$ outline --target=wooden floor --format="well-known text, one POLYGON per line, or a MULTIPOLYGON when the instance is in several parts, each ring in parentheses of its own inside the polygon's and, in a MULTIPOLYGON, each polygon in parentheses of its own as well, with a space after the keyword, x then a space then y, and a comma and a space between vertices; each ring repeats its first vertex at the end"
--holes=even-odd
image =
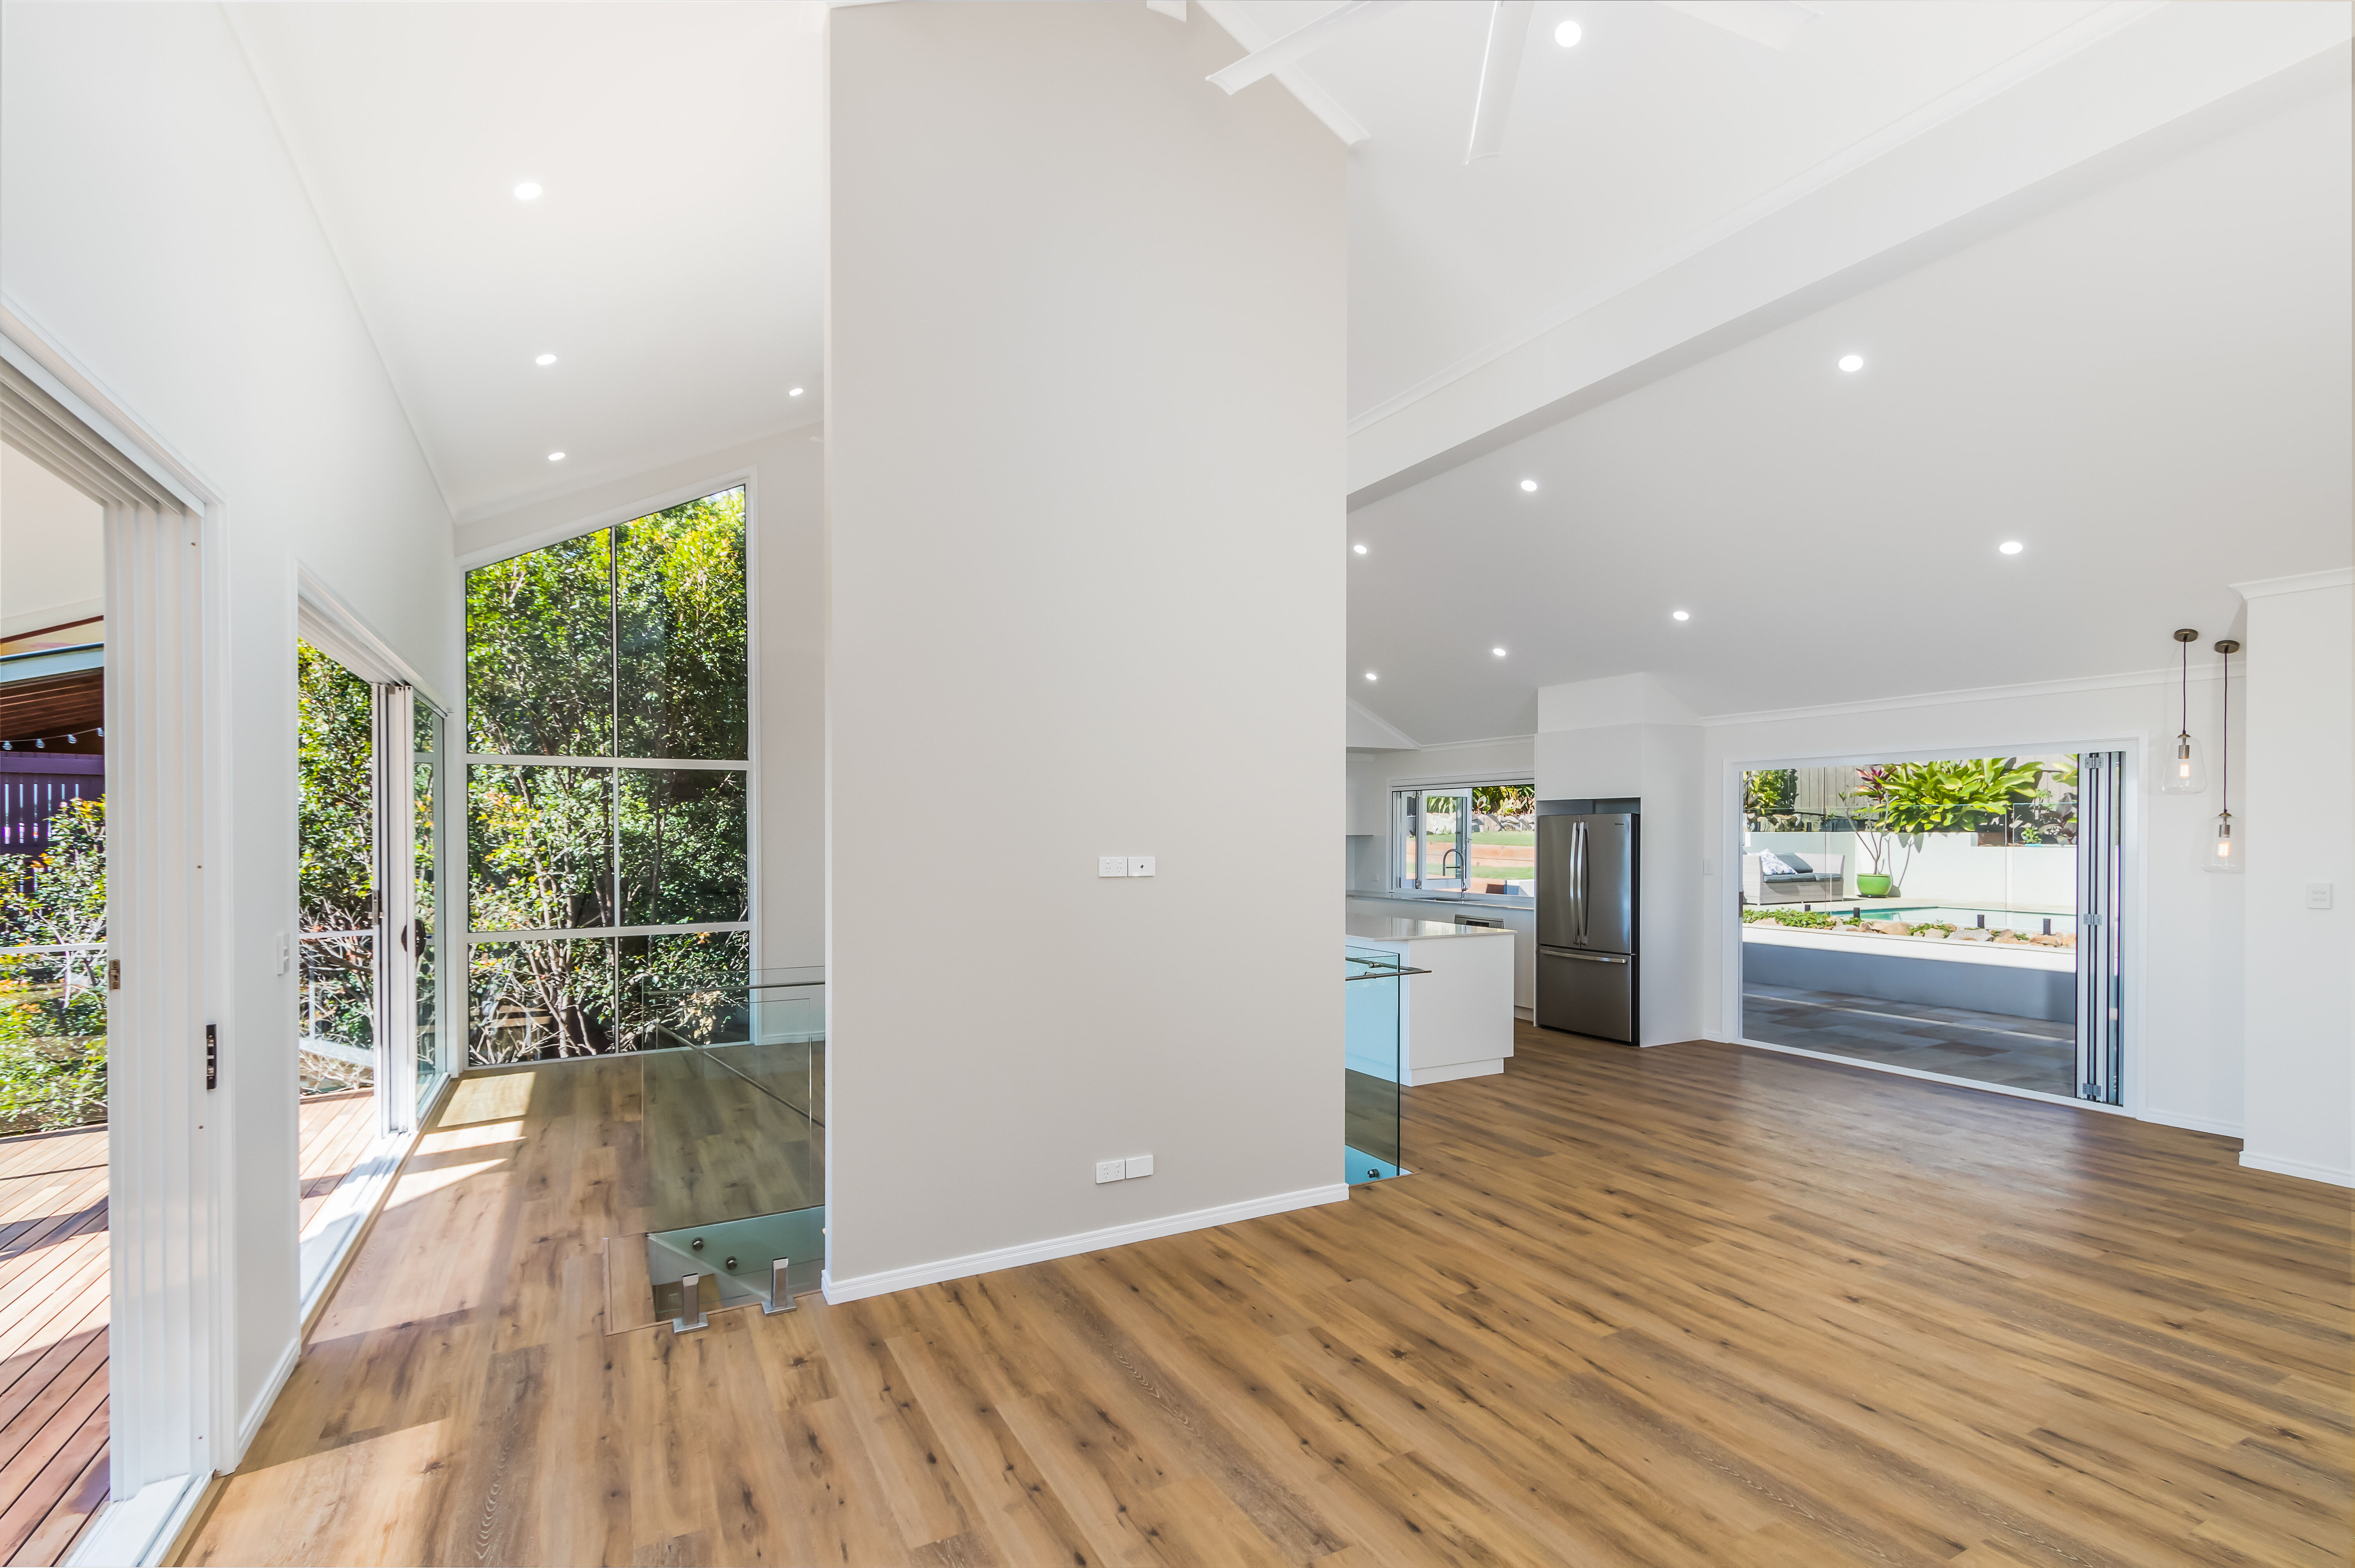
MULTIPOLYGON (((108 1439, 108 1132, 100 1128, 0 1140, 0 1558, 11 1564, 53 1564, 62 1560, 106 1498, 108 1439)), ((306 1221, 374 1134, 373 1100, 364 1092, 305 1100, 301 1106, 303 1219, 306 1221)))
POLYGON ((1760 1051, 1699 1043, 1637 1051, 1525 1029, 1507 1074, 1411 1090, 1404 1153, 1416 1173, 1327 1206, 833 1307, 716 1313, 708 1330, 602 1332, 601 1243, 635 1222, 640 1089, 621 1062, 463 1082, 416 1154, 240 1471, 220 1490, 190 1550, 201 1563, 1327 1564, 1717 1565, 1721 1568, 2156 1568, 2169 1564, 2346 1564, 2350 1547, 2349 1194, 2237 1167, 2229 1140, 1760 1051))

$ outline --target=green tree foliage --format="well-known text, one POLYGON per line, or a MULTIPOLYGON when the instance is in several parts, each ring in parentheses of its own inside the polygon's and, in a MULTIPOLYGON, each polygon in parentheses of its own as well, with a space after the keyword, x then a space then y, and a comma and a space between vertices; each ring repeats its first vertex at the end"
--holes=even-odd
POLYGON ((1914 839, 1934 833, 1972 831, 2003 820, 2013 805, 2035 799, 2043 768, 2034 762, 2023 764, 2014 758, 1982 757, 1957 761, 1893 763, 1860 770, 1855 795, 1880 829, 1914 839))
POLYGON ((1495 816, 1532 815, 1536 808, 1536 792, 1533 785, 1484 785, 1473 787, 1474 809, 1476 814, 1495 816))
POLYGON ((1788 815, 1795 811, 1797 785, 1796 769, 1750 771, 1743 774, 1743 811, 1746 826, 1753 831, 1793 830, 1800 825, 1788 815))
POLYGON ((1882 871, 1898 846, 1905 850, 1904 866, 1930 835, 2007 827, 2007 836, 2029 842, 2073 841, 2076 768, 2051 769, 2039 759, 1982 758, 1882 764, 1859 770, 1857 784, 1843 799, 1856 826, 1859 844, 1876 874, 1882 871))
POLYGON ((616 651, 621 756, 741 761, 749 755, 748 645, 743 491, 731 490, 639 519, 614 530, 616 651))
POLYGON ((538 549, 467 573, 467 750, 491 754, 599 756, 612 754, 613 691, 612 615, 613 533, 607 529, 538 549))
MULTIPOLYGON (((468 578, 469 746, 475 752, 508 755, 738 761, 749 755, 744 493, 739 488, 475 571, 468 578)), ((468 769, 469 924, 474 931, 549 931, 743 921, 749 913, 746 775, 739 771, 478 764, 468 769)), ((744 944, 677 938, 538 938, 476 945, 469 958, 471 1052, 478 1062, 634 1048, 679 1007, 648 998, 683 995, 688 977, 744 966, 744 944)))
MULTIPOLYGON (((0 955, 0 1135, 103 1123, 105 1119, 107 1029, 103 947, 94 951, 0 955)), ((102 798, 69 801, 50 818, 48 848, 29 861, 10 858, 7 880, 0 883, 0 931, 7 945, 85 946, 106 941, 105 816, 102 798)))

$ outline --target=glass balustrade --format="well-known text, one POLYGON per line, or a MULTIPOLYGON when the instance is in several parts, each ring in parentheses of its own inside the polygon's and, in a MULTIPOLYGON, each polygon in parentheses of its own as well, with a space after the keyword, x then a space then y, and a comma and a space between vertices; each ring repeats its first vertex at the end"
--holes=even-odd
POLYGON ((1378 948, 1345 946, 1345 1154, 1348 1183, 1355 1185, 1407 1174, 1401 1163, 1401 1023, 1405 977, 1422 972, 1405 967, 1396 954, 1378 948))
POLYGON ((615 1311, 621 1322, 668 1322, 682 1331, 703 1326, 709 1311, 756 1304, 769 1311, 789 1310, 794 1296, 819 1287, 825 1228, 825 977, 823 968, 706 970, 642 954, 616 999, 614 1029, 640 1056, 644 1189, 635 1196, 645 1218, 643 1283, 631 1283, 630 1260, 617 1260, 615 1311))

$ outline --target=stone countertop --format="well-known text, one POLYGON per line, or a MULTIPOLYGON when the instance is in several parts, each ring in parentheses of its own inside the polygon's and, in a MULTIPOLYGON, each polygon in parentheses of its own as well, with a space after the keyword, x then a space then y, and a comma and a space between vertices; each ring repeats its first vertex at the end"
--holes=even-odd
POLYGON ((1449 923, 1400 917, 1355 915, 1346 917, 1346 935, 1350 939, 1402 942, 1472 936, 1510 936, 1514 933, 1508 928, 1461 926, 1449 923))

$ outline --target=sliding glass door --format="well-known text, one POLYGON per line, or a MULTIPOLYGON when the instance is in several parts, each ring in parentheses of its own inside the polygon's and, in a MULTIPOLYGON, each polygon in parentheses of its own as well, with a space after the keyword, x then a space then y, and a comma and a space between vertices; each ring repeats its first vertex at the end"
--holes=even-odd
POLYGON ((305 1200, 323 1198, 342 1173, 313 1166, 346 1166, 361 1144, 413 1127, 443 1069, 439 1043, 436 899, 442 715, 406 684, 366 681, 315 648, 298 648, 298 904, 296 1027, 305 1145, 336 1147, 305 1163, 305 1200))

